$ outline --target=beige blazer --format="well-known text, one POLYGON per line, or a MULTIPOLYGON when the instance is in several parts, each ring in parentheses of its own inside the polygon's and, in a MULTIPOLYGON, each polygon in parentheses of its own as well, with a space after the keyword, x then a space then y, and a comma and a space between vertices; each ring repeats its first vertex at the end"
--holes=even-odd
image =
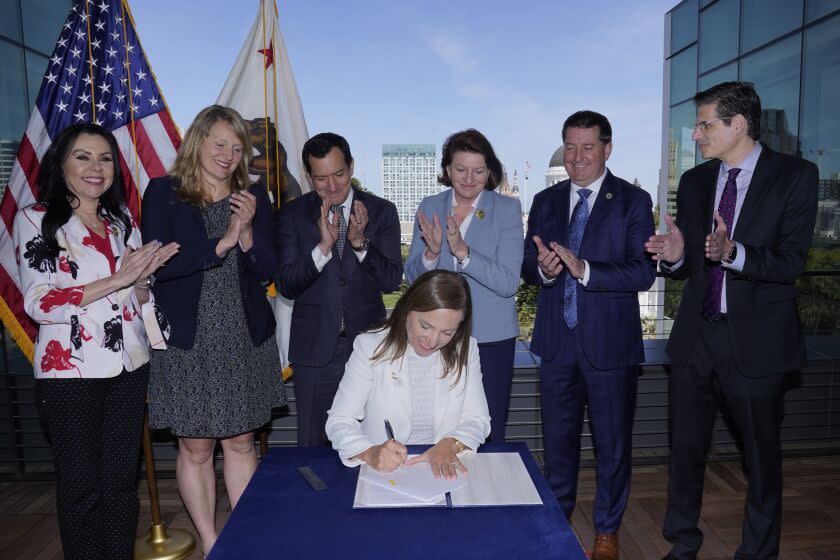
MULTIPOLYGON (((326 423, 326 433, 344 464, 348 466, 360 465, 360 461, 351 458, 371 447, 382 443, 387 439, 384 424, 385 419, 390 420, 396 441, 406 442, 411 432, 412 407, 407 369, 402 371, 402 361, 379 360, 374 364, 370 359, 379 343, 384 339, 386 331, 362 333, 355 339, 353 352, 347 364, 326 423)), ((474 451, 484 442, 490 430, 490 418, 482 381, 477 341, 471 337, 467 371, 463 372, 457 385, 451 387, 453 375, 439 379, 443 363, 439 360, 429 360, 437 378, 434 411, 434 443, 448 437, 456 438, 474 451)))

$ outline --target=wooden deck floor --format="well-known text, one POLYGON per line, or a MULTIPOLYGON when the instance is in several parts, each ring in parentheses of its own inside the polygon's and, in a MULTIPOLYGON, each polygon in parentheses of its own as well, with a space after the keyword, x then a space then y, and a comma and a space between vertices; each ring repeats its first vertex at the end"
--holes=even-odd
MULTIPOLYGON (((788 459, 784 463, 785 479, 783 531, 781 557, 785 560, 840 560, 840 455, 814 458, 788 459)), ((48 482, 4 482, 0 487, 0 560, 58 560, 62 558, 55 512, 54 485, 48 482)), ((737 462, 712 463, 707 470, 704 504, 701 521, 705 539, 700 558, 707 560, 731 559, 740 541, 740 527, 746 481, 737 462)), ((629 506, 625 514, 620 536, 622 559, 627 560, 656 560, 668 552, 668 545, 661 535, 661 525, 665 509, 667 470, 664 466, 635 467, 629 506)), ((586 548, 592 544, 591 516, 594 487, 594 471, 587 469, 581 472, 579 504, 572 518, 573 528, 586 548)), ((192 526, 181 503, 174 479, 159 480, 162 513, 167 525, 192 531, 192 526)), ((138 534, 145 533, 150 523, 148 495, 144 480, 140 488, 142 502, 138 534)), ((220 528, 228 516, 229 503, 220 482, 217 521, 220 528)), ((201 555, 195 551, 189 560, 200 560, 201 555)))

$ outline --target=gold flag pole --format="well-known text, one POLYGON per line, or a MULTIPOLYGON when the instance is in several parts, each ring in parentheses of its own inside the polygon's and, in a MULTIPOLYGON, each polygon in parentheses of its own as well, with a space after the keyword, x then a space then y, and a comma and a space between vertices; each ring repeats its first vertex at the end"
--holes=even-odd
POLYGON ((135 540, 134 554, 135 560, 182 560, 191 554, 195 547, 195 539, 189 532, 181 529, 173 529, 167 530, 161 519, 154 463, 147 411, 144 418, 143 439, 144 456, 151 507, 152 524, 148 532, 135 540))

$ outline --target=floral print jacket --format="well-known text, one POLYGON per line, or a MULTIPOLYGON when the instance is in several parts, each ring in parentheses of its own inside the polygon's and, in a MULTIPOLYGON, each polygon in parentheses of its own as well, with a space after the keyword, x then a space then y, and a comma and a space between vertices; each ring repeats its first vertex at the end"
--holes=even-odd
MULTIPOLYGON (((155 325, 149 330, 160 336, 152 300, 141 306, 132 287, 123 288, 85 306, 80 306, 86 284, 113 274, 120 267, 120 260, 126 249, 123 226, 120 222, 106 223, 106 238, 97 237, 75 214, 55 233, 61 251, 57 259, 48 257, 46 243, 41 233, 41 225, 46 208, 38 203, 19 210, 14 222, 13 238, 26 313, 41 325, 35 344, 33 365, 36 379, 77 378, 107 378, 119 375, 124 370, 133 371, 149 361, 150 351, 144 320, 155 325)), ((135 250, 142 245, 140 229, 134 224, 128 245, 135 250)))

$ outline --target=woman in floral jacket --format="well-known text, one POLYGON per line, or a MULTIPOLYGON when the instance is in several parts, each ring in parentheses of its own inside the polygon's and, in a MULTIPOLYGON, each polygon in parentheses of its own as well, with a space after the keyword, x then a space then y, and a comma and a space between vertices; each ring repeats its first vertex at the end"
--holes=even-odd
POLYGON ((124 187, 115 138, 105 129, 93 124, 78 124, 65 129, 55 140, 42 160, 38 183, 40 202, 22 209, 15 218, 13 233, 25 310, 40 326, 33 355, 41 415, 51 438, 57 482, 58 519, 65 558, 131 559, 136 529, 138 506, 136 472, 148 376, 149 336, 162 343, 149 290, 149 276, 179 250, 175 243, 164 246, 153 240, 142 247, 139 229, 122 201, 124 187))

